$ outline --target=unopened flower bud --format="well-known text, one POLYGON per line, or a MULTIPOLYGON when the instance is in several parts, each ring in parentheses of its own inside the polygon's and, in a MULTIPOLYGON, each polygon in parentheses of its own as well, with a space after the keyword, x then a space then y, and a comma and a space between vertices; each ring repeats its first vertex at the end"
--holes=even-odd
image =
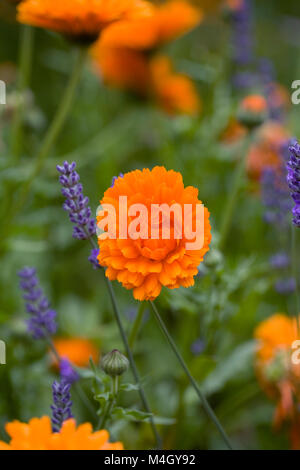
POLYGON ((249 95, 243 99, 241 103, 237 114, 237 118, 240 123, 249 129, 251 129, 260 126, 267 119, 268 115, 268 107, 266 99, 260 95, 249 95))
POLYGON ((102 357, 101 362, 101 366, 104 372, 108 375, 112 377, 115 377, 121 375, 126 372, 129 366, 129 362, 127 358, 121 353, 116 349, 114 349, 114 350, 107 354, 102 357))

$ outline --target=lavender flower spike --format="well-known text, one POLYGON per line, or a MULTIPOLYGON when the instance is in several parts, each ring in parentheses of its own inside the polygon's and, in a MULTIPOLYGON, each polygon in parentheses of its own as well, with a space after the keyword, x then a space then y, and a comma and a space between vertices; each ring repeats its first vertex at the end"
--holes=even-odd
POLYGON ((62 194, 66 199, 63 207, 69 214, 70 221, 74 224, 73 233, 73 237, 77 239, 84 240, 88 239, 96 233, 96 223, 95 219, 91 217, 91 210, 88 205, 89 199, 83 195, 83 188, 80 182, 80 175, 75 171, 76 165, 75 161, 69 164, 66 160, 62 166, 57 165, 57 169, 60 174, 59 180, 62 186, 62 194))
POLYGON ((57 329, 56 318, 56 312, 48 307, 50 307, 49 302, 43 293, 42 289, 40 288, 38 279, 36 276, 36 272, 35 268, 29 267, 24 267, 18 274, 21 279, 20 283, 20 287, 24 292, 23 298, 26 302, 25 305, 27 313, 31 316, 27 323, 27 329, 34 339, 39 339, 44 338, 55 333, 57 329))
POLYGON ((295 205, 292 211, 293 215, 293 224, 298 227, 300 227, 300 145, 297 140, 292 140, 289 148, 290 154, 290 158, 287 163, 287 172, 288 170, 287 180, 291 193, 291 195, 294 201, 295 205))
POLYGON ((59 365, 60 371, 61 380, 71 385, 75 382, 76 382, 80 379, 79 375, 76 371, 72 366, 70 362, 67 358, 62 358, 59 365))
POLYGON ((52 424, 53 432, 60 432, 63 422, 73 417, 71 410, 72 404, 71 398, 70 391, 71 384, 67 383, 63 380, 59 382, 55 380, 52 386, 53 396, 53 405, 51 405, 52 415, 52 424))

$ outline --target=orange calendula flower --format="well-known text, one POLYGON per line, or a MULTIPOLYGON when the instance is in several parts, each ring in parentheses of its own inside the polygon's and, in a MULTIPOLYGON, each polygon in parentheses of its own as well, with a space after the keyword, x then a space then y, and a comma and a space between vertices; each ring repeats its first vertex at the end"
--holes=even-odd
POLYGON ((127 48, 116 48, 103 46, 102 41, 97 41, 91 51, 96 71, 107 85, 133 92, 146 99, 154 101, 169 114, 176 114, 183 113, 193 115, 197 113, 201 110, 201 103, 194 83, 186 76, 182 74, 178 74, 173 71, 171 60, 164 56, 147 57, 143 52, 127 48))
POLYGON ((184 187, 181 174, 172 170, 168 171, 163 167, 156 167, 151 170, 147 169, 132 171, 116 179, 113 185, 105 193, 100 207, 104 208, 106 203, 114 207, 116 217, 115 226, 115 237, 107 236, 106 211, 102 211, 97 217, 98 227, 103 229, 104 233, 98 236, 100 251, 98 260, 101 265, 107 268, 105 272, 107 277, 111 280, 117 280, 127 289, 132 289, 134 297, 138 300, 154 300, 160 293, 163 286, 173 289, 181 286, 190 288, 194 283, 194 277, 198 271, 198 267, 209 248, 211 233, 208 210, 202 206, 203 211, 200 217, 198 211, 199 206, 198 190, 192 186, 184 187), (195 246, 187 244, 188 238, 195 240, 195 236, 186 236, 190 229, 197 233, 201 232, 201 242, 195 246), (142 209, 138 221, 130 215, 137 203, 142 209), (153 217, 153 204, 159 212, 158 218, 153 217), (166 228, 164 221, 167 221, 168 229, 167 235, 162 230, 162 224, 166 228), (132 225, 138 229, 134 236, 131 235, 132 225), (127 209, 123 206, 126 199, 127 209), (183 216, 188 211, 188 218, 183 216))
POLYGON ((69 37, 88 42, 96 40, 102 30, 113 22, 122 19, 130 19, 134 20, 150 13, 151 7, 148 3, 141 0, 90 0, 86 1, 78 0, 24 0, 18 7, 18 20, 23 23, 48 29, 61 33, 69 37))
POLYGON ((293 448, 299 448, 300 442, 299 438, 300 424, 300 412, 299 408, 300 400, 300 365, 293 361, 293 354, 295 350, 293 345, 294 341, 298 339, 297 322, 295 318, 290 318, 283 314, 278 313, 269 318, 261 323, 255 331, 255 337, 258 341, 256 356, 256 370, 259 381, 268 396, 277 402, 274 418, 274 424, 277 429, 285 422, 290 423, 291 439, 293 448))
POLYGON ((186 75, 174 73, 171 62, 166 56, 160 56, 154 58, 150 63, 150 69, 154 98, 163 109, 170 114, 174 114, 181 113, 193 115, 199 112, 201 107, 200 101, 194 84, 186 75))
POLYGON ((261 95, 249 95, 242 100, 241 107, 244 110, 248 112, 257 113, 261 113, 266 111, 268 107, 266 99, 261 95))
POLYGON ((268 121, 259 129, 256 140, 249 150, 246 163, 248 176, 252 179, 258 181, 260 180, 263 170, 268 167, 275 169, 281 170, 282 166, 282 159, 280 153, 282 145, 291 137, 286 130, 280 123, 273 121, 268 121))
POLYGON ((6 424, 5 428, 7 433, 11 439, 8 444, 0 440, 0 450, 124 450, 122 442, 109 443, 109 433, 105 430, 94 432, 90 423, 83 424, 76 427, 76 422, 72 419, 68 420, 63 423, 60 433, 53 433, 51 427, 51 419, 47 416, 40 418, 32 418, 28 424, 19 421, 15 421, 6 424))
POLYGON ((89 363, 89 359, 92 358, 96 363, 99 358, 99 354, 98 350, 95 346, 90 340, 83 338, 78 337, 76 338, 55 338, 53 342, 56 349, 58 353, 61 358, 67 359, 74 365, 81 367, 86 367, 89 363))
POLYGON ((171 0, 159 6, 153 6, 152 14, 142 19, 135 21, 120 21, 110 26, 103 34, 102 39, 104 45, 112 47, 125 47, 133 49, 148 50, 153 49, 166 42, 174 39, 185 33, 195 27, 201 21, 203 16, 201 12, 186 1, 180 0, 171 0))

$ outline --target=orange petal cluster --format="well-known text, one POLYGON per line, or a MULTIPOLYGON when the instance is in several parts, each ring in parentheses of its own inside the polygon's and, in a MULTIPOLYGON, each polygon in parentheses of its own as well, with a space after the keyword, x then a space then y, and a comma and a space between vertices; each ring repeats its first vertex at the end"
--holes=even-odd
POLYGON ((277 404, 274 416, 274 424, 277 429, 285 422, 290 423, 290 432, 292 447, 299 449, 300 443, 299 437, 300 425, 300 413, 298 408, 300 403, 300 391, 299 387, 300 371, 300 365, 292 363, 292 345, 295 340, 299 339, 297 327, 297 322, 295 318, 290 318, 283 314, 277 313, 261 323, 256 329, 254 335, 258 342, 256 354, 256 370, 259 382, 269 397, 275 400, 277 404), (279 370, 278 378, 271 378, 269 372, 271 367, 275 367, 275 371, 279 370))
POLYGON ((51 427, 51 422, 49 416, 45 416, 41 418, 32 418, 28 423, 23 423, 19 421, 14 421, 6 424, 5 430, 12 440, 7 444, 0 440, 0 450, 123 450, 123 445, 121 442, 109 443, 109 433, 105 430, 94 432, 90 423, 83 424, 76 427, 76 422, 72 419, 64 422, 60 433, 53 433, 51 427))
POLYGON ((117 47, 144 50, 148 50, 153 49, 168 41, 175 39, 193 28, 201 21, 203 16, 201 11, 184 0, 171 0, 159 6, 153 6, 152 13, 148 16, 135 21, 131 20, 123 20, 113 24, 103 33, 102 40, 102 44, 107 47, 117 47))
MULTIPOLYGON (((192 186, 184 187, 181 174, 172 170, 168 171, 163 167, 156 167, 151 170, 147 169, 132 171, 116 179, 113 186, 106 191, 100 204, 112 204, 116 212, 116 239, 105 238, 101 234, 98 239, 100 250, 98 261, 102 266, 106 267, 106 276, 111 280, 117 280, 127 289, 132 289, 134 297, 138 300, 154 300, 160 293, 163 286, 173 289, 181 286, 190 288, 194 283, 194 277, 198 271, 198 267, 209 248, 211 233, 208 210, 204 207, 204 224, 201 228, 204 234, 204 243, 202 249, 192 250, 186 250, 185 228, 182 229, 183 238, 179 239, 175 235, 176 222, 175 217, 171 217, 170 232, 170 239, 164 239, 160 230, 158 239, 151 239, 151 235, 146 239, 139 238, 135 240, 129 237, 121 238, 119 232, 119 221, 120 213, 119 196, 127 196, 127 204, 128 208, 133 204, 140 203, 147 207, 149 215, 151 212, 151 204, 165 204, 169 207, 176 202, 182 209, 184 204, 192 204, 193 231, 195 228, 196 216, 195 212, 196 204, 202 203, 198 198, 198 190, 192 186)), ((127 214, 127 228, 132 220, 127 214)), ((104 216, 101 214, 96 221, 100 223, 104 216)), ((152 216, 148 215, 149 223, 152 216)))
POLYGON ((98 350, 95 346, 90 340, 83 338, 77 337, 72 338, 55 338, 53 341, 55 347, 60 357, 67 359, 74 365, 80 367, 84 367, 88 365, 91 357, 96 363, 99 358, 99 354, 98 350))
POLYGON ((280 123, 273 121, 267 121, 260 129, 258 133, 256 142, 251 147, 247 156, 247 172, 249 177, 254 180, 259 181, 261 177, 263 170, 268 167, 280 170, 282 166, 282 159, 280 155, 280 151, 282 146, 290 136, 284 127, 280 123))
POLYGON ((152 6, 142 0, 90 0, 86 1, 78 0, 24 0, 18 7, 18 21, 23 23, 48 29, 61 33, 68 36, 83 39, 96 40, 102 30, 113 22, 122 19, 130 19, 134 20, 149 14, 152 6))

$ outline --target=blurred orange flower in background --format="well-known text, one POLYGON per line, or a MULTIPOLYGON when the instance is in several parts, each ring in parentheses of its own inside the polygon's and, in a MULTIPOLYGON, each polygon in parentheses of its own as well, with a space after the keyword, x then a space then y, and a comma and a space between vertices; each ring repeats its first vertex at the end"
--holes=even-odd
POLYGON ((256 140, 250 149, 247 158, 247 171, 249 178, 259 181, 261 177, 263 170, 268 167, 280 170, 282 166, 282 160, 280 152, 282 146, 290 136, 284 126, 278 122, 274 121, 268 121, 259 129, 256 140))
POLYGON ((296 318, 290 318, 283 314, 277 313, 261 323, 256 329, 254 335, 258 342, 256 354, 256 368, 258 379, 262 387, 268 396, 277 402, 274 418, 274 424, 277 429, 285 422, 289 423, 290 427, 290 435, 293 449, 299 449, 300 447, 300 364, 292 363, 293 342, 298 339, 297 322, 296 318))
POLYGON ((49 29, 80 40, 95 41, 102 30, 113 22, 122 19, 135 19, 149 14, 151 8, 150 4, 141 0, 91 0, 87 1, 77 0, 24 0, 18 7, 18 20, 22 23, 49 29))
POLYGON ((183 0, 171 0, 161 5, 154 6, 150 15, 136 20, 125 20, 119 21, 113 24, 106 29, 102 36, 102 44, 106 46, 115 47, 123 47, 135 49, 146 50, 153 49, 162 44, 178 37, 195 27, 201 21, 203 16, 200 10, 183 0))
POLYGON ((6 424, 5 429, 11 439, 8 445, 0 440, 0 450, 123 450, 123 445, 121 442, 109 443, 109 433, 105 430, 93 432, 92 427, 90 423, 81 424, 76 429, 76 424, 73 418, 63 423, 61 431, 57 433, 52 432, 51 425, 51 419, 47 416, 40 418, 32 418, 28 424, 18 421, 14 421, 6 424))
MULTIPOLYGON (((91 357, 94 362, 98 362, 99 358, 99 352, 95 345, 89 340, 84 338, 76 337, 74 338, 55 338, 53 341, 55 347, 60 357, 64 359, 68 359, 73 365, 80 367, 84 367, 88 365, 91 357)), ((56 359, 55 361, 55 365, 58 366, 56 359)))
POLYGON ((183 113, 193 115, 200 111, 201 105, 196 89, 192 81, 186 76, 182 74, 178 74, 173 72, 171 60, 164 56, 157 56, 150 63, 151 76, 154 98, 163 109, 170 114, 183 113))
MULTIPOLYGON (((194 283, 194 277, 198 272, 198 267, 209 248, 211 233, 208 210, 204 207, 204 220, 201 226, 204 237, 204 243, 201 249, 190 250, 186 249, 185 229, 183 226, 181 239, 175 236, 176 227, 179 223, 184 226, 184 222, 179 220, 177 213, 171 217, 170 230, 170 236, 167 240, 162 235, 160 219, 159 238, 151 238, 151 204, 164 204, 170 207, 176 202, 182 210, 185 204, 192 204, 192 212, 191 212, 193 228, 195 231, 196 215, 196 204, 201 204, 198 198, 198 190, 192 186, 184 187, 181 174, 172 170, 168 171, 163 167, 156 167, 151 170, 147 169, 132 171, 116 179, 113 186, 106 191, 101 202, 102 205, 107 203, 114 206, 116 213, 116 239, 106 238, 100 235, 98 239, 100 250, 98 259, 99 264, 107 268, 105 274, 111 280, 117 280, 127 289, 132 289, 134 297, 138 300, 154 300, 159 294, 163 286, 173 289, 181 286, 190 288, 194 283), (134 204, 143 204, 147 209, 149 216, 147 221, 149 237, 145 239, 139 238, 135 240, 129 237, 127 230, 127 238, 120 238, 119 229, 120 212, 119 201, 119 196, 127 196, 128 208, 134 204)), ((105 214, 100 214, 97 218, 98 223, 102 221, 105 214)), ((128 228, 132 219, 127 213, 127 222, 128 228)))

